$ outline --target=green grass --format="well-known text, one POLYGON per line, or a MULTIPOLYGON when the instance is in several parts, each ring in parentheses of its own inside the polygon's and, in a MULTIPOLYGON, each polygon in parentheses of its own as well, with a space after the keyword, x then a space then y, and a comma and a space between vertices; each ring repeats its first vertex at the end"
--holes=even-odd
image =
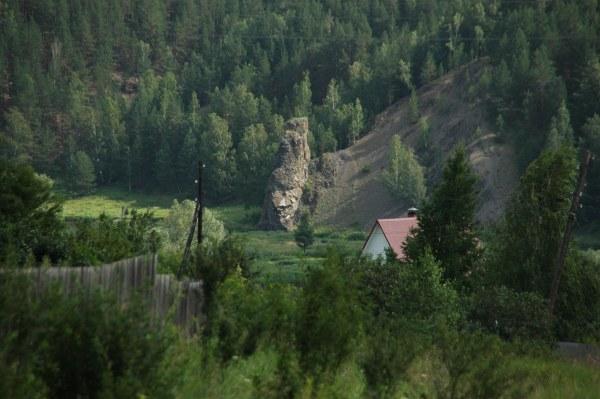
MULTIPOLYGON (((300 281, 308 267, 319 265, 327 254, 328 248, 333 247, 348 254, 357 254, 367 233, 358 229, 337 229, 322 226, 316 227, 314 244, 305 253, 295 244, 293 232, 281 231, 267 231, 257 230, 256 226, 260 217, 260 206, 234 205, 209 207, 216 217, 224 222, 226 230, 241 239, 253 260, 252 268, 260 280, 270 282, 283 282, 296 283, 300 281)), ((116 188, 102 188, 89 195, 65 199, 63 213, 66 218, 89 218, 98 217, 103 213, 111 217, 120 217, 123 208, 153 211, 155 217, 162 218, 166 216, 174 198, 169 195, 155 195, 139 193, 132 193, 116 188)))
POLYGON ((89 217, 97 217, 104 213, 108 216, 113 217, 121 217, 123 208, 126 208, 130 210, 135 209, 142 211, 149 211, 153 212, 155 217, 162 218, 166 215, 174 197, 167 195, 153 195, 138 193, 130 193, 125 190, 114 188, 99 188, 92 194, 78 197, 68 198, 64 201, 63 208, 63 214, 66 218, 89 217))
POLYGON ((521 366, 530 373, 537 383, 531 395, 532 398, 557 399, 596 398, 600 397, 600 369, 589 365, 558 359, 533 359, 521 358, 516 361, 521 366))

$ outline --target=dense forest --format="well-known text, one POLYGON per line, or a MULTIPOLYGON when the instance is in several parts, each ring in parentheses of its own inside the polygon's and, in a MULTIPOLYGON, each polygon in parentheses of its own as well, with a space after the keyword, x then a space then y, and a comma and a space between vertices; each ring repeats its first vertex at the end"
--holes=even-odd
MULTIPOLYGON (((500 398, 595 398, 600 390, 600 255, 597 231, 587 232, 592 245, 585 246, 565 232, 576 219, 583 231, 600 218, 600 162, 592 162, 580 212, 571 209, 583 149, 600 155, 600 3, 596 0, 104 0, 6 0, 0 2, 0 397, 23 398, 500 398), (482 188, 464 144, 448 150, 437 180, 427 180, 427 163, 396 135, 391 138, 388 167, 376 172, 398 201, 419 202, 416 225, 402 246, 403 256, 389 251, 375 259, 358 253, 366 237, 363 229, 315 225, 310 213, 301 208, 296 231, 257 231, 260 204, 287 117, 308 116, 312 156, 346 148, 368 133, 380 113, 402 98, 418 116, 420 88, 470 62, 483 71, 466 88, 498 134, 496 140, 513 144, 521 176, 499 219, 484 226, 475 219, 482 188), (110 290, 76 289, 67 296, 59 284, 38 284, 30 277, 58 266, 95 266, 144 254, 155 254, 158 273, 202 285, 202 313, 189 331, 174 324, 169 315, 152 316, 153 287, 143 287, 123 303, 110 290), (130 196, 167 197, 161 216, 131 206, 145 203, 132 200, 107 216, 107 198, 87 194, 112 189, 130 196), (201 215, 202 241, 193 244, 196 201, 172 199, 193 195, 196 161, 204 159, 208 206, 201 215), (561 350, 565 345, 585 352, 575 363, 561 350), (83 210, 66 217, 66 203, 81 199, 83 210)), ((441 153, 432 147, 428 159, 441 153)))
POLYGON ((577 141, 587 138, 597 144, 600 122, 592 117, 599 112, 600 64, 598 58, 598 5, 596 1, 505 1, 375 0, 366 2, 318 1, 199 1, 116 0, 104 2, 56 0, 6 1, 0 7, 0 122, 2 157, 24 160, 73 191, 82 193, 97 185, 121 185, 129 188, 188 194, 193 187, 189 177, 197 158, 206 160, 210 199, 219 202, 236 198, 252 203, 260 202, 284 118, 301 115, 310 116, 312 153, 316 155, 348 146, 368 131, 375 115, 400 98, 455 67, 480 58, 489 64, 479 87, 497 127, 518 142, 523 168, 555 135, 577 141))

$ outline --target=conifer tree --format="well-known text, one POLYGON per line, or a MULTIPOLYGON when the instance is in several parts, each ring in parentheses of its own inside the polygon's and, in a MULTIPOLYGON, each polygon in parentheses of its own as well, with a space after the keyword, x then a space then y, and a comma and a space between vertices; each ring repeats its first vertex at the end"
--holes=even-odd
POLYGON ((314 240, 314 229, 310 220, 309 212, 304 212, 301 216, 298 226, 294 234, 294 238, 298 246, 306 253, 307 248, 313 244, 314 240))
POLYGON ((477 198, 476 185, 477 179, 469 164, 464 147, 459 146, 446 162, 441 180, 418 214, 418 228, 407 240, 405 251, 409 260, 416 260, 430 248, 435 258, 441 262, 445 279, 454 283, 459 287, 468 288, 469 276, 473 271, 478 258, 478 252, 474 217, 477 198))

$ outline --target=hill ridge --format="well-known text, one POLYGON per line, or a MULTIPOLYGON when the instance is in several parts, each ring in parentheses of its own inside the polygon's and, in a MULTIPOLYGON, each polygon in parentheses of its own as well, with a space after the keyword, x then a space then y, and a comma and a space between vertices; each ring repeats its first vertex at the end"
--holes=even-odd
POLYGON ((497 133, 486 118, 483 100, 477 96, 476 85, 487 61, 479 60, 463 66, 420 88, 417 92, 419 107, 419 121, 410 118, 409 98, 403 98, 377 116, 372 130, 350 147, 333 153, 325 154, 311 164, 311 188, 305 197, 315 219, 319 223, 337 226, 346 226, 357 224, 366 227, 376 219, 402 216, 412 204, 404 203, 392 197, 382 183, 381 174, 388 162, 388 145, 392 136, 398 134, 404 144, 412 148, 427 171, 428 189, 430 190, 439 177, 445 160, 457 144, 464 143, 472 165, 479 178, 479 204, 476 218, 483 222, 493 221, 500 217, 506 203, 518 181, 517 165, 514 148, 497 133), (421 126, 424 120, 428 126, 428 140, 423 137, 421 126))

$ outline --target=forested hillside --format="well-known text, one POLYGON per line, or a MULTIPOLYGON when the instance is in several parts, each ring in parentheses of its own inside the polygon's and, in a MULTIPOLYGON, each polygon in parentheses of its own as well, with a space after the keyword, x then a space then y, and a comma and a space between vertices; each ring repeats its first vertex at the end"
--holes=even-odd
MULTIPOLYGON (((86 191, 95 186, 119 184, 134 189, 185 193, 191 191, 190 174, 198 157, 207 162, 208 195, 215 202, 238 198, 248 202, 260 202, 284 118, 305 114, 310 116, 312 153, 317 154, 347 147, 368 130, 376 114, 422 85, 466 62, 484 56, 492 57, 478 95, 485 98, 490 120, 519 144, 521 165, 535 158, 543 147, 562 140, 599 144, 600 118, 591 118, 600 111, 599 13, 597 0, 500 1, 382 0, 348 2, 339 0, 250 1, 240 0, 112 0, 99 2, 90 0, 8 0, 0 4, 0 149, 4 158, 26 160, 73 191, 86 191)), ((589 191, 598 199, 598 184, 589 191)))

